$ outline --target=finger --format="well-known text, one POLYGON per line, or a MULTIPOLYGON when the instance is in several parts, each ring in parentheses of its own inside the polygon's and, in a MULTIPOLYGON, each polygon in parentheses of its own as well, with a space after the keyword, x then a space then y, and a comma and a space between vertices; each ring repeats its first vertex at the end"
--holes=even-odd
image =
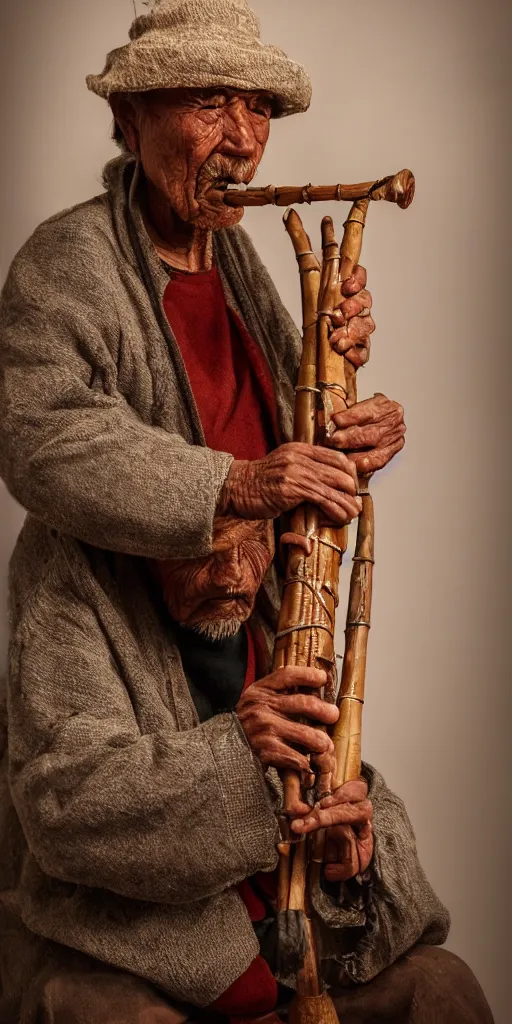
POLYGON ((375 422, 381 419, 395 409, 403 414, 403 408, 396 403, 382 395, 376 395, 371 398, 358 402, 346 410, 333 414, 333 420, 338 428, 344 429, 351 426, 362 425, 375 422))
POLYGON ((352 316, 357 316, 365 309, 371 310, 373 303, 372 295, 368 290, 364 289, 348 299, 343 300, 333 311, 331 315, 331 321, 334 326, 339 327, 343 326, 352 316))
POLYGON ((338 528, 349 525, 356 516, 349 514, 340 506, 338 502, 332 502, 327 500, 317 502, 319 510, 329 525, 338 528))
POLYGON ((356 370, 367 364, 370 358, 371 348, 371 342, 369 337, 363 341, 356 344, 349 348, 345 348, 345 342, 340 346, 335 342, 332 346, 334 351, 343 356, 356 370))
POLYGON ((310 459, 317 463, 321 463, 336 469, 341 473, 347 474, 352 477, 355 483, 358 481, 349 459, 341 453, 334 453, 329 450, 319 445, 305 445, 310 459))
POLYGON ((385 467, 390 462, 392 458, 402 450, 405 444, 405 438, 402 436, 395 442, 381 449, 377 449, 371 452, 361 453, 354 452, 350 454, 356 465, 363 475, 367 475, 385 467))
MULTIPOLYGON (((333 742, 326 732, 320 729, 282 717, 274 716, 273 729, 276 736, 305 750, 312 753, 333 755, 334 747, 333 742)), ((339 813, 338 808, 323 813, 339 813)))
POLYGON ((313 548, 313 541, 309 538, 303 535, 291 532, 286 532, 280 538, 280 545, 282 549, 288 546, 294 546, 299 547, 304 551, 307 556, 311 555, 313 548))
POLYGON ((367 870, 373 857, 374 849, 374 842, 373 831, 371 822, 368 822, 367 825, 363 826, 358 830, 357 839, 357 843, 360 867, 360 872, 362 873, 367 870))
MULTIPOLYGON (((263 766, 271 766, 280 770, 289 769, 300 772, 309 770, 309 764, 307 756, 284 743, 277 737, 270 737, 267 742, 263 742, 260 747, 253 747, 257 752, 258 757, 263 766)), ((308 806, 298 804, 297 811, 299 806, 308 806)))
POLYGON ((356 265, 353 272, 342 284, 342 294, 347 298, 357 293, 366 287, 367 279, 367 272, 362 266, 356 265))
MULTIPOLYGON (((309 484, 313 486, 321 486, 332 489, 349 497, 357 497, 357 486, 354 474, 334 469, 330 466, 324 465, 320 467, 311 465, 306 468, 301 481, 302 486, 309 484)), ((350 464, 350 459, 346 461, 350 464)))
POLYGON ((345 354, 353 347, 357 345, 364 345, 368 343, 371 335, 375 331, 376 327, 375 322, 371 316, 368 315, 363 318, 356 318, 349 321, 348 326, 343 326, 333 331, 329 337, 329 343, 334 350, 340 354, 345 354))
POLYGON ((358 317, 364 309, 371 310, 373 303, 372 295, 366 288, 349 298, 344 300, 340 305, 339 310, 342 314, 345 322, 354 317, 358 317))
POLYGON ((304 835, 320 828, 326 828, 337 825, 360 825, 371 819, 373 811, 370 801, 366 800, 356 804, 349 803, 336 805, 326 809, 316 807, 312 813, 305 818, 294 821, 294 830, 304 835))
POLYGON ((327 673, 323 670, 305 666, 287 666, 277 670, 261 681, 267 686, 276 691, 289 690, 299 687, 317 688, 319 689, 326 685, 327 681, 327 673))
POLYGON ((350 451, 351 454, 359 449, 365 449, 384 448, 394 444, 404 436, 406 431, 405 425, 385 422, 378 424, 372 424, 362 427, 355 427, 334 431, 329 438, 329 443, 338 445, 346 451, 350 451))
POLYGON ((286 717, 305 717, 313 721, 328 725, 333 724, 338 720, 340 712, 336 705, 308 694, 288 694, 272 697, 272 710, 286 717))
POLYGON ((320 801, 320 806, 322 809, 344 803, 359 803, 367 799, 368 787, 366 780, 351 780, 336 789, 332 795, 320 801))
POLYGON ((333 836, 336 848, 336 861, 329 864, 324 869, 326 878, 330 881, 346 881, 356 876, 361 870, 359 851, 355 834, 350 827, 331 829, 328 833, 333 836))
POLYGON ((335 473, 330 468, 319 472, 316 476, 308 471, 303 477, 300 483, 289 492, 290 501, 293 498, 320 506, 327 501, 338 505, 351 519, 358 515, 362 507, 360 498, 357 494, 355 482, 352 478, 350 486, 354 493, 347 493, 343 488, 343 483, 349 478, 335 473))

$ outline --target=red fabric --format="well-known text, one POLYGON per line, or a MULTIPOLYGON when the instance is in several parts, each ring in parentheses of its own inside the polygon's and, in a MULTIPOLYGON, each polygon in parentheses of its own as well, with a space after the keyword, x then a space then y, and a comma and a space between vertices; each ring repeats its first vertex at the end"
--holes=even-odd
MULTIPOLYGON (((164 309, 180 349, 200 417, 207 445, 214 450, 228 452, 238 460, 255 460, 263 457, 275 446, 279 431, 272 379, 265 357, 235 313, 227 307, 221 281, 214 267, 210 272, 193 275, 174 273, 164 295, 164 309)), ((211 1005, 213 1010, 229 1016, 261 1015, 275 1009, 279 989, 269 966, 261 956, 257 956, 246 971, 211 1005)), ((266 906, 247 878, 237 888, 252 921, 262 921, 266 915, 266 906)), ((248 659, 244 690, 255 681, 257 672, 255 647, 251 632, 247 627, 248 659)), ((254 878, 265 893, 272 899, 276 892, 276 877, 260 873, 254 878)))
POLYGON ((257 956, 248 969, 210 1007, 218 1012, 230 1016, 262 1015, 269 1012, 276 1007, 278 996, 278 988, 277 983, 267 963, 261 956, 257 956))
POLYGON ((264 457, 275 445, 278 432, 276 405, 269 366, 260 348, 253 340, 236 314, 227 306, 219 274, 215 267, 206 273, 196 274, 174 273, 164 294, 164 308, 182 355, 203 428, 207 445, 213 449, 230 453, 238 460, 254 460, 264 457))
MULTIPOLYGON (((212 1009, 232 1017, 236 1016, 255 1015, 267 1013, 275 1008, 278 996, 278 989, 276 981, 267 963, 262 957, 258 956, 245 971, 212 1005, 212 1009)), ((263 921, 267 913, 265 904, 253 886, 253 879, 246 879, 236 887, 246 907, 251 921, 263 921)), ((255 682, 257 674, 256 653, 253 637, 250 629, 246 627, 248 642, 248 657, 244 691, 255 682)), ((254 877, 254 881, 269 899, 276 899, 277 872, 271 873, 258 872, 254 877)))

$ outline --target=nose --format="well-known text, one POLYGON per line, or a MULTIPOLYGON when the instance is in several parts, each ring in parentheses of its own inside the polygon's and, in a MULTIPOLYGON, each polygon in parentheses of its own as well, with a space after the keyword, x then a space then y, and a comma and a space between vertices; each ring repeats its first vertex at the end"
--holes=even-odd
POLYGON ((216 553, 214 571, 213 575, 216 585, 220 586, 227 589, 235 589, 241 584, 243 576, 242 554, 239 546, 235 546, 227 550, 216 553))
POLYGON ((255 157, 257 150, 257 144, 247 107, 243 100, 237 98, 226 104, 224 118, 224 136, 218 151, 227 155, 249 158, 255 157))

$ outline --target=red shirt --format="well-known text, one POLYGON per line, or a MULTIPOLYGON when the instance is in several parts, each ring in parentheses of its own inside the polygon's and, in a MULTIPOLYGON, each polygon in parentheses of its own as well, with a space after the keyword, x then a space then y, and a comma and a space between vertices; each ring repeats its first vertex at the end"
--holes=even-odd
POLYGON ((164 308, 179 347, 191 385, 208 447, 231 454, 238 460, 255 460, 263 457, 275 446, 278 433, 276 406, 270 369, 260 348, 251 337, 235 312, 227 306, 221 280, 214 266, 209 272, 196 274, 174 273, 164 294, 164 308))

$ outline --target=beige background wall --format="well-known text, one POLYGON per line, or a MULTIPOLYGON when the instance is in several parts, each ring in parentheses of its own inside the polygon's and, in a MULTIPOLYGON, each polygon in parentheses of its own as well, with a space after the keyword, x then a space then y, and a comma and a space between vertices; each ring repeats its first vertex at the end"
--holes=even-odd
MULTIPOLYGON (((375 606, 369 669, 364 754, 406 800, 427 874, 454 915, 449 947, 468 960, 483 985, 500 1024, 511 1021, 505 990, 510 957, 505 934, 509 887, 505 761, 510 664, 505 577, 511 556, 507 538, 507 414, 511 365, 504 330, 507 313, 506 221, 502 205, 508 155, 505 148, 507 5, 499 0, 367 0, 363 6, 329 0, 253 0, 267 39, 284 46, 312 71, 315 98, 309 114, 277 123, 258 182, 284 183, 358 181, 410 166, 418 177, 417 201, 406 214, 382 205, 371 210, 364 253, 378 326, 371 365, 360 375, 361 398, 381 390, 405 404, 409 430, 407 451, 374 484, 378 529, 375 606)), ((83 84, 85 73, 101 69, 106 50, 124 41, 133 9, 132 0, 27 0, 3 12, 0 270, 4 276, 13 254, 40 220, 99 191, 101 166, 111 153, 108 109, 83 84)), ((245 221, 291 312, 299 319, 297 268, 276 210, 249 213, 245 221)), ((0 493, 2 607, 5 600, 5 571, 23 514, 2 489, 0 493)), ((307 209, 305 219, 317 240, 322 207, 307 209)), ((5 657, 6 625, 1 613, 1 657, 5 657)))

